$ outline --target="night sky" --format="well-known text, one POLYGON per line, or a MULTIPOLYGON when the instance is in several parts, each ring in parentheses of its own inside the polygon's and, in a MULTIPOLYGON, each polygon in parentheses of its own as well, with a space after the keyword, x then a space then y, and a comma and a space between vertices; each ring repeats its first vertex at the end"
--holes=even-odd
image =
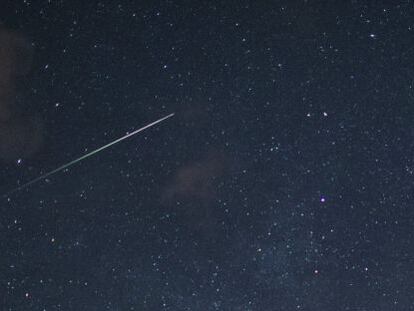
POLYGON ((414 1, 298 1, 135 1, 3 0, 0 11, 0 235, 0 310, 242 310, 246 311, 309 310, 364 310, 369 311, 414 310, 414 1), (41 181, 9 194, 13 189, 172 112, 175 116, 41 181))

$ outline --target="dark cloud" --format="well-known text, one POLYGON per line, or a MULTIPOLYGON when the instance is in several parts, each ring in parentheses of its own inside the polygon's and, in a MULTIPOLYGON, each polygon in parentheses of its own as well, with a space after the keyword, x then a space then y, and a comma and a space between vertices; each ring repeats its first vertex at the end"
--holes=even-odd
POLYGON ((171 182, 166 188, 163 196, 164 200, 168 200, 184 198, 190 198, 199 200, 208 203, 216 197, 216 183, 218 179, 224 172, 226 159, 223 154, 214 151, 211 152, 204 158, 199 161, 187 164, 179 169, 171 182))
POLYGON ((18 107, 16 100, 18 80, 29 72, 32 59, 32 48, 28 40, 18 33, 0 28, 0 159, 4 161, 12 161, 19 157, 28 157, 34 154, 39 148, 41 144, 43 128, 41 119, 38 116, 28 115, 22 107, 18 107))
POLYGON ((186 224, 192 229, 199 231, 211 237, 217 233, 216 226, 217 221, 215 200, 218 194, 219 184, 226 172, 226 164, 228 160, 225 154, 217 151, 210 151, 206 156, 198 161, 192 162, 180 168, 164 189, 162 196, 162 201, 165 205, 178 206, 179 211, 185 219, 186 224))

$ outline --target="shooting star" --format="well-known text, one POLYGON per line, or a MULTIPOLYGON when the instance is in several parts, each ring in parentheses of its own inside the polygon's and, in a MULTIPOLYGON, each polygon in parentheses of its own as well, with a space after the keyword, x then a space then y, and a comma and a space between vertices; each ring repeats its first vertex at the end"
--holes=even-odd
POLYGON ((3 195, 3 197, 8 196, 17 191, 21 190, 30 186, 40 181, 45 179, 50 176, 70 167, 71 166, 97 153, 118 143, 130 137, 151 127, 175 115, 172 113, 164 117, 134 131, 99 148, 76 159, 55 169, 36 178, 14 189, 3 195))

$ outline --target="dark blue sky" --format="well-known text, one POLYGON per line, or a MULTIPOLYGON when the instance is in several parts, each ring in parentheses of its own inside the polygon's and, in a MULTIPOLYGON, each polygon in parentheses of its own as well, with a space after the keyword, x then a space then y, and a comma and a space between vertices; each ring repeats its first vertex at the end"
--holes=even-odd
POLYGON ((414 310, 413 180, 414 40, 414 1, 270 1, 258 3, 249 1, 151 1, 136 3, 125 1, 18 1, 8 1, 0 15, 0 190, 4 193, 174 111, 174 117, 40 182, 0 199, 0 305, 2 310, 392 310, 414 310))

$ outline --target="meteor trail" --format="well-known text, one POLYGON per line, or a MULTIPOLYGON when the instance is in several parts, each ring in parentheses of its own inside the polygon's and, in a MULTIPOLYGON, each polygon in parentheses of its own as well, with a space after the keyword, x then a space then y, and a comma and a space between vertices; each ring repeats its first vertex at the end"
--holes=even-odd
POLYGON ((59 172, 99 152, 126 139, 153 126, 175 115, 172 113, 168 115, 145 126, 134 131, 99 148, 72 161, 59 167, 24 184, 12 190, 3 196, 7 196, 15 192, 23 189, 54 174, 59 172))

